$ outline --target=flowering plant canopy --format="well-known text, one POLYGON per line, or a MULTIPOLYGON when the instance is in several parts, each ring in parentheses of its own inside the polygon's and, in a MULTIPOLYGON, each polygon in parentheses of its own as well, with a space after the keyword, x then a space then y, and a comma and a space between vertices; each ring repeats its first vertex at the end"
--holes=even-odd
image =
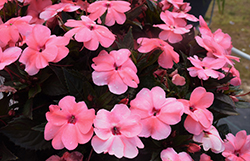
POLYGON ((236 108, 241 105, 245 105, 239 94, 241 81, 239 72, 234 66, 235 61, 240 61, 237 57, 231 55, 232 44, 230 36, 219 29, 213 33, 202 17, 196 17, 189 13, 192 5, 181 0, 76 0, 1 0, 0 5, 0 79, 2 83, 0 89, 2 96, 0 100, 0 160, 71 161, 116 161, 120 160, 181 161, 202 160, 200 161, 224 160, 231 161, 250 160, 250 137, 245 130, 240 131, 234 136, 226 124, 222 125, 216 124, 220 119, 232 115, 238 115, 236 108), (199 31, 191 23, 199 21, 199 31))

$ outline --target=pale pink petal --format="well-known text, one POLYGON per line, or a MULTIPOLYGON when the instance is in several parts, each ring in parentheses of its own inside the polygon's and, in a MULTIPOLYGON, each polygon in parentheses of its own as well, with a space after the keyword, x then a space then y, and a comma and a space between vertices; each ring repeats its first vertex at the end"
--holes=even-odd
POLYGON ((99 138, 96 136, 94 136, 91 141, 91 144, 95 152, 99 154, 103 152, 105 153, 109 151, 110 147, 113 142, 114 137, 111 136, 109 139, 105 140, 103 140, 99 138))
POLYGON ((62 129, 66 126, 62 126, 58 133, 56 134, 52 141, 52 145, 54 149, 59 150, 64 148, 65 147, 63 143, 61 137, 62 139, 63 130, 62 129))
POLYGON ((61 126, 56 126, 49 122, 48 122, 45 127, 44 134, 44 139, 48 141, 49 140, 53 139, 57 134, 60 130, 61 126))
POLYGON ((93 71, 92 76, 92 77, 94 84, 98 85, 99 86, 106 85, 110 83, 110 80, 113 74, 115 74, 114 71, 100 72, 93 71))
MULTIPOLYGON (((50 36, 51 34, 51 32, 49 28, 45 26, 41 25, 35 25, 33 28, 33 35, 36 43, 41 47, 43 47, 46 42, 50 36)), ((29 44, 30 43, 33 43, 29 41, 29 43, 28 43, 28 42, 29 37, 27 37, 26 41, 29 47, 31 45, 29 44)))
POLYGON ((242 148, 246 141, 247 135, 246 131, 245 130, 241 130, 243 131, 239 131, 235 136, 235 140, 234 142, 235 148, 235 150, 238 150, 242 148))
POLYGON ((95 117, 95 113, 94 109, 91 109, 87 110, 83 110, 74 116, 77 118, 77 121, 75 125, 81 132, 81 133, 85 134, 89 132, 92 127, 93 121, 95 117))
POLYGON ((171 131, 171 127, 168 125, 164 123, 157 119, 151 119, 152 123, 151 121, 152 126, 150 127, 152 127, 151 132, 151 137, 156 140, 161 140, 166 138, 170 135, 171 131))
POLYGON ((131 55, 131 52, 127 49, 122 49, 115 51, 116 50, 111 51, 110 54, 114 58, 116 66, 118 66, 118 67, 122 65, 128 60, 130 55, 131 55))
POLYGON ((125 137, 134 137, 138 135, 141 131, 142 129, 142 125, 140 123, 140 119, 142 119, 138 116, 140 115, 130 115, 130 117, 127 117, 125 121, 125 118, 124 121, 119 122, 119 126, 121 126, 120 131, 125 137), (126 121, 129 120, 134 120, 133 122, 131 121, 126 121), (134 130, 131 130, 132 129, 134 130))
POLYGON ((192 134, 198 135, 202 132, 203 128, 200 123, 196 121, 189 116, 187 116, 186 120, 184 122, 184 126, 187 131, 192 134))
POLYGON ((93 36, 92 33, 92 32, 89 28, 85 27, 83 27, 79 29, 75 35, 75 39, 79 42, 86 42, 91 40, 93 36))
POLYGON ((203 108, 201 109, 207 108, 212 105, 214 98, 214 97, 213 93, 209 92, 206 92, 206 89, 202 87, 199 87, 195 88, 191 94, 190 99, 190 106, 195 106, 197 108, 203 108))
POLYGON ((120 137, 118 135, 116 138, 116 135, 113 139, 113 143, 111 145, 109 150, 109 154, 114 155, 118 158, 122 158, 124 154, 123 153, 125 145, 124 144, 120 137))
MULTIPOLYGON (((95 132, 95 133, 98 137, 99 138, 103 140, 107 140, 108 139, 113 135, 110 129, 104 129, 105 127, 102 129, 100 127, 100 129, 97 127, 96 126, 94 130, 95 132)), ((111 126, 110 128, 112 128, 111 126)))
POLYGON ((166 96, 165 91, 161 88, 157 86, 157 87, 152 88, 151 90, 153 102, 154 107, 157 109, 159 109, 163 107, 161 106, 165 103, 166 99, 166 96))
POLYGON ((93 134, 93 128, 90 129, 87 133, 83 134, 82 134, 78 128, 76 128, 77 138, 78 143, 80 144, 84 144, 88 142, 92 138, 93 134))
POLYGON ((116 72, 115 74, 114 72, 110 79, 108 85, 110 92, 115 93, 113 94, 118 94, 118 95, 126 92, 128 88, 128 87, 122 80, 118 73, 116 72))
POLYGON ((98 46, 99 46, 99 42, 97 36, 94 35, 96 34, 92 32, 92 38, 88 41, 84 42, 84 47, 86 47, 88 49, 93 51, 97 50, 98 46))
POLYGON ((128 68, 123 68, 122 70, 118 70, 118 72, 120 76, 124 83, 130 87, 135 88, 137 88, 139 83, 139 79, 135 72, 130 68, 126 67, 128 68))
MULTIPOLYGON (((138 138, 137 137, 129 138, 125 138, 125 137, 122 139, 125 146, 124 147, 124 156, 128 158, 132 158, 131 159, 137 156, 139 152, 138 151, 137 147, 135 146, 137 146, 134 138, 138 138)), ((138 140, 140 140, 139 138, 138 140)))
POLYGON ((77 133, 76 128, 74 124, 69 123, 69 124, 66 125, 63 130, 62 136, 61 140, 62 139, 63 144, 65 147, 66 148, 69 150, 73 150, 78 146, 77 133), (70 137, 72 136, 77 136, 75 137, 70 137))

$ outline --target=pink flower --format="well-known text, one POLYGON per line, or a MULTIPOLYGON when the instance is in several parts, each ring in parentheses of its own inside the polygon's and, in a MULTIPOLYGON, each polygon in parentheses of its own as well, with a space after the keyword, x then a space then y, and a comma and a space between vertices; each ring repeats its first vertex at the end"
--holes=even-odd
POLYGON ((2 50, 1 46, 0 49, 0 70, 4 69, 5 67, 5 66, 9 65, 17 60, 21 54, 22 50, 20 48, 16 47, 10 47, 3 51, 2 50))
POLYGON ((138 49, 139 52, 143 53, 147 53, 151 51, 156 48, 160 48, 163 51, 161 55, 159 56, 158 61, 159 65, 164 68, 172 68, 173 66, 173 62, 178 63, 179 61, 179 54, 175 52, 173 47, 166 42, 160 39, 156 38, 139 38, 138 40, 137 38, 137 43, 141 45, 138 49))
POLYGON ((201 33, 201 37, 197 36, 195 38, 197 42, 200 46, 204 48, 208 51, 207 56, 210 57, 214 57, 223 59, 229 64, 233 66, 233 60, 239 61, 239 58, 234 56, 229 55, 231 54, 232 45, 231 38, 228 34, 225 34, 219 29, 213 33, 211 31, 208 27, 201 15, 199 18, 199 19, 201 27, 199 28, 201 33))
POLYGON ((26 16, 24 17, 20 17, 12 18, 3 24, 0 25, 0 36, 1 34, 0 41, 0 47, 4 47, 8 45, 9 46, 15 46, 16 43, 21 39, 20 34, 23 35, 27 35, 30 31, 32 27, 29 25, 29 21, 30 21, 32 17, 30 16, 26 16))
POLYGON ((86 13, 87 11, 87 9, 89 5, 90 4, 86 1, 78 0, 61 0, 62 3, 70 3, 75 5, 80 6, 80 9, 85 11, 86 13))
POLYGON ((190 21, 197 22, 198 20, 195 16, 187 13, 188 12, 191 10, 191 6, 190 5, 189 7, 190 3, 183 3, 183 4, 178 7, 180 8, 174 8, 172 13, 175 18, 182 18, 186 19, 190 21))
POLYGON ((193 161, 193 160, 189 154, 185 152, 180 152, 178 155, 176 152, 173 148, 169 147, 171 148, 168 148, 162 151, 160 155, 160 156, 162 160, 163 161, 193 161))
POLYGON ((181 119, 181 117, 183 113, 183 105, 174 98, 166 98, 166 96, 165 92, 162 88, 158 87, 155 87, 150 90, 146 88, 144 88, 137 94, 135 99, 130 102, 130 108, 132 112, 132 113, 137 114, 141 116, 141 120, 143 127, 141 133, 138 135, 141 137, 147 137, 151 136, 154 139, 159 140, 167 138, 170 134, 171 133, 171 129, 170 125, 174 125, 178 123, 181 119))
POLYGON ((93 71, 92 76, 93 82, 97 85, 99 86, 108 85, 109 91, 115 94, 121 94, 126 92, 128 88, 128 86, 136 89, 139 83, 139 79, 137 75, 136 76, 137 70, 137 68, 129 57, 132 53, 127 49, 122 49, 115 51, 116 50, 111 51, 109 55, 105 50, 101 51, 97 57, 93 58, 93 62, 92 67, 95 71, 93 71))
POLYGON ((91 138, 93 134, 93 129, 92 125, 95 117, 95 113, 94 109, 88 109, 84 101, 76 103, 74 96, 66 96, 60 100, 58 105, 50 105, 49 107, 50 111, 46 113, 46 118, 48 122, 45 127, 44 136, 45 140, 49 140, 53 139, 52 141, 52 145, 56 150, 65 148, 71 150, 75 149, 78 145, 78 143, 83 144, 87 143, 91 138))
POLYGON ((184 106, 184 113, 185 113, 189 116, 187 116, 185 121, 184 124, 185 129, 190 133, 197 135, 199 135, 202 131, 207 129, 211 127, 213 119, 213 115, 207 108, 211 106, 213 102, 214 98, 214 97, 213 93, 209 92, 206 92, 206 89, 202 87, 196 87, 191 94, 190 99, 190 101, 182 99, 177 100, 181 102, 182 102, 184 106))
POLYGON ((161 12, 160 17, 164 22, 165 24, 152 25, 155 27, 158 27, 164 30, 160 32, 159 37, 159 38, 163 40, 167 40, 171 43, 176 43, 181 41, 182 40, 182 36, 181 35, 189 32, 192 27, 192 25, 187 25, 187 23, 184 19, 180 18, 175 18, 171 11, 166 10, 165 12, 161 12))
POLYGON ((65 25, 70 27, 74 27, 74 28, 68 31, 65 35, 66 37, 70 37, 74 36, 75 40, 79 42, 83 42, 85 47, 90 50, 96 51, 95 50, 98 48, 99 44, 99 43, 104 47, 106 48, 112 45, 115 39, 115 35, 111 33, 109 29, 101 25, 98 25, 88 17, 86 16, 81 16, 81 19, 83 20, 67 20, 67 23, 66 21, 65 25))
POLYGON ((70 152, 65 152, 62 157, 60 157, 56 155, 54 155, 47 159, 46 161, 82 161, 83 159, 83 155, 79 152, 77 151, 76 151, 69 153, 70 152))
POLYGON ((233 66, 231 68, 225 67, 221 68, 226 72, 228 72, 233 73, 231 74, 235 77, 230 80, 230 84, 234 86, 240 86, 241 84, 241 80, 239 71, 233 66))
POLYGON ((201 155, 200 156, 200 161, 214 161, 210 159, 212 158, 208 155, 204 153, 201 155))
POLYGON ((118 24, 122 24, 124 23, 126 19, 126 15, 123 13, 130 10, 130 3, 125 1, 111 1, 106 0, 102 1, 95 1, 95 2, 90 4, 87 10, 90 13, 89 18, 93 20, 97 20, 96 19, 101 17, 106 11, 107 9, 107 12, 105 20, 105 25, 110 26, 114 25, 115 24, 115 20, 118 24))
POLYGON ((5 6, 3 5, 9 1, 7 0, 0 0, 0 10, 5 6))
POLYGON ((91 144, 93 148, 98 154, 103 152, 105 153, 109 153, 110 155, 114 155, 119 158, 123 157, 132 158, 136 157, 138 153, 138 148, 144 148, 143 144, 137 135, 139 134, 142 128, 140 121, 140 117, 137 115, 133 115, 127 106, 123 104, 116 104, 110 112, 104 109, 99 110, 96 117, 94 121, 94 126, 95 126, 94 130, 96 135, 92 139, 91 144))
POLYGON ((171 5, 175 8, 179 9, 179 5, 180 7, 183 3, 184 4, 183 0, 162 0, 160 3, 163 5, 162 10, 164 11, 170 8, 171 6, 171 5))
POLYGON ((214 126, 211 126, 209 129, 205 130, 201 133, 198 135, 194 135, 193 138, 194 141, 202 144, 204 150, 207 151, 210 149, 215 153, 220 153, 224 151, 225 147, 224 148, 224 143, 220 137, 220 136, 217 130, 214 126))
POLYGON ((194 67, 187 68, 188 72, 189 70, 189 75, 192 77, 196 77, 197 75, 199 79, 207 80, 210 77, 220 79, 226 76, 222 73, 215 70, 220 69, 225 65, 226 61, 225 63, 224 59, 218 59, 210 57, 204 57, 202 61, 195 55, 194 54, 194 58, 190 57, 188 58, 194 66, 194 67))
POLYGON ((55 35, 50 36, 51 32, 50 29, 45 26, 41 25, 35 25, 32 29, 32 31, 30 35, 26 37, 26 42, 28 46, 29 47, 25 48, 19 60, 21 63, 25 64, 25 71, 30 75, 34 75, 38 73, 39 69, 45 68, 48 64, 50 62, 58 62, 65 57, 66 57, 69 51, 67 47, 64 47, 69 43, 69 39, 65 37, 59 37, 61 36, 56 37, 55 35))
POLYGON ((32 20, 29 22, 32 24, 43 24, 44 22, 44 20, 39 18, 39 14, 48 6, 52 5, 52 1, 50 0, 32 0, 29 5, 27 11, 27 15, 28 15, 32 16, 32 20))
POLYGON ((40 13, 39 17, 40 19, 44 19, 46 21, 53 17, 58 13, 63 11, 66 12, 73 12, 79 9, 80 7, 81 6, 76 6, 70 3, 59 3, 57 4, 51 5, 46 7, 43 12, 40 13))
POLYGON ((186 84, 186 82, 184 77, 179 75, 178 72, 178 70, 177 69, 168 76, 172 77, 172 83, 178 86, 182 86, 186 84))
POLYGON ((225 149, 223 153, 222 154, 222 155, 227 158, 224 160, 229 161, 246 161, 250 160, 250 135, 247 135, 246 131, 245 130, 241 130, 243 131, 239 131, 234 137, 234 135, 230 133, 226 135, 226 139, 224 145, 225 145, 225 149))

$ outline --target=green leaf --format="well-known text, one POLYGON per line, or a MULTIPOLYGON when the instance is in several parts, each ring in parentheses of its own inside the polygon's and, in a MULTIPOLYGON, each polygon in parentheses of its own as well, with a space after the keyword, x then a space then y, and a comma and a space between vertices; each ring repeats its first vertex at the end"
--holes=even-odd
POLYGON ((41 92, 41 88, 39 84, 37 84, 29 90, 28 95, 29 99, 32 98, 34 98, 37 94, 41 92))
POLYGON ((23 115, 27 117, 32 120, 33 118, 32 114, 33 104, 33 98, 29 99, 28 99, 24 105, 23 111, 23 115))
POLYGON ((42 132, 43 134, 45 127, 45 126, 47 123, 48 122, 44 122, 36 126, 32 127, 32 130, 39 131, 37 132, 42 132))
POLYGON ((11 161, 16 160, 19 158, 13 154, 3 143, 4 142, 0 142, 0 156, 2 157, 1 160, 4 161, 11 161))
POLYGON ((234 101, 227 95, 220 93, 215 93, 214 96, 214 101, 211 107, 209 108, 212 110, 216 112, 227 116, 234 115, 238 115, 237 111, 235 110, 236 108, 234 101))
POLYGON ((47 95, 52 96, 66 95, 68 92, 65 86, 64 86, 56 75, 52 75, 49 79, 44 82, 43 81, 42 88, 42 92, 47 95))
POLYGON ((154 11, 156 9, 156 5, 150 0, 146 0, 148 6, 151 11, 154 11))
POLYGON ((47 141, 44 140, 44 134, 41 132, 36 131, 31 129, 32 127, 36 126, 35 121, 29 119, 23 116, 19 116, 21 117, 16 118, 8 123, 6 126, 0 129, 0 132, 7 136, 11 141, 17 145, 22 147, 26 149, 35 150, 42 150, 46 149, 51 148, 51 143, 47 141))
POLYGON ((139 6, 134 8, 126 13, 127 20, 128 19, 132 21, 140 15, 142 11, 142 5, 139 6))
POLYGON ((249 102, 239 101, 237 102, 235 102, 236 107, 239 108, 250 108, 250 103, 249 102))
POLYGON ((122 40, 121 40, 118 42, 116 42, 118 46, 118 48, 125 48, 131 50, 133 50, 134 46, 134 41, 132 31, 132 27, 130 27, 129 30, 122 40))
POLYGON ((7 94, 4 94, 4 96, 0 101, 0 117, 2 115, 6 115, 8 113, 9 109, 9 102, 12 96, 12 95, 7 96, 7 94))
POLYGON ((109 103, 112 99, 114 95, 110 92, 107 92, 103 94, 97 99, 97 103, 99 107, 103 107, 109 103))
POLYGON ((62 68, 64 76, 68 91, 69 91, 70 95, 74 96, 76 97, 76 101, 80 100, 84 100, 84 94, 83 96, 84 90, 83 82, 85 81, 83 76, 82 75, 82 74, 77 71, 67 69, 63 68, 62 68))

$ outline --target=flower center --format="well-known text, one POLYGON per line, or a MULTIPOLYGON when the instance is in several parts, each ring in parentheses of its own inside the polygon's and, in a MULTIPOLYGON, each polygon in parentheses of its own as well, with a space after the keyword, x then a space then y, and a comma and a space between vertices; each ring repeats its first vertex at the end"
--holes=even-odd
POLYGON ((153 116, 157 116, 160 112, 160 109, 156 109, 154 106, 151 112, 153 115, 153 116))
POLYGON ((111 130, 112 134, 115 135, 121 135, 120 131, 118 127, 114 126, 111 130))
POLYGON ((115 64, 117 63, 114 63, 114 66, 115 70, 118 70, 119 68, 120 67, 115 64))
POLYGON ((239 151, 235 151, 234 154, 238 157, 240 157, 240 152, 239 151))
POLYGON ((88 27, 90 30, 94 30, 95 28, 94 24, 92 24, 88 27))
POLYGON ((111 7, 110 1, 109 3, 108 1, 105 5, 105 7, 109 8, 110 7, 111 7))
POLYGON ((194 107, 190 106, 189 108, 191 112, 193 112, 197 109, 194 107))
POLYGON ((76 123, 76 119, 74 115, 73 115, 68 119, 68 123, 75 124, 76 123))

